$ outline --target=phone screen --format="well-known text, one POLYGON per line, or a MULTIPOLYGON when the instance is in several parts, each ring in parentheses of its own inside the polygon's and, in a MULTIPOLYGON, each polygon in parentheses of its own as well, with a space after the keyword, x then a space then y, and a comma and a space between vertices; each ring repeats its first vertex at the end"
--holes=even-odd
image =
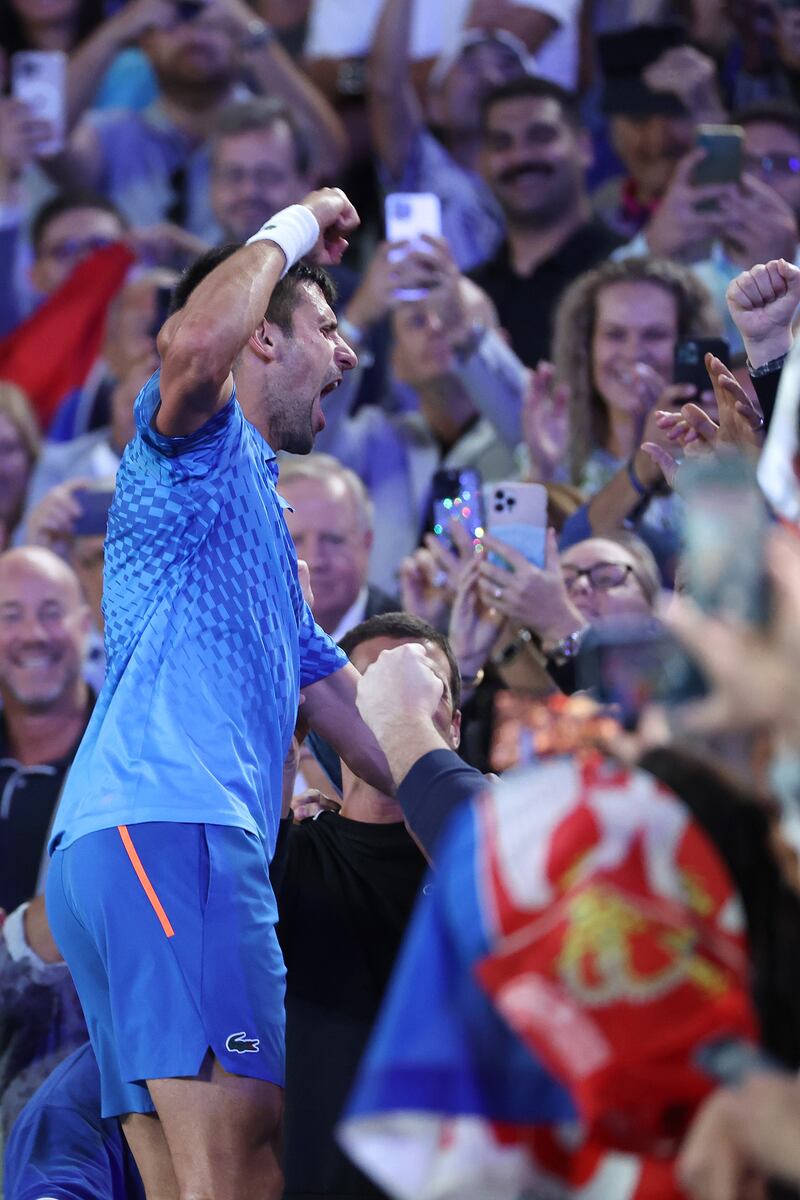
POLYGON ((481 479, 477 470, 465 468, 460 470, 450 469, 440 469, 434 475, 432 488, 433 530, 435 536, 451 546, 450 524, 455 520, 464 525, 475 546, 485 533, 485 515, 481 487, 481 479))
POLYGON ((741 176, 742 166, 744 130, 741 126, 727 125, 699 125, 697 132, 697 145, 707 152, 704 159, 695 166, 691 181, 696 185, 722 184, 738 182, 741 176))
MULTIPOLYGON (((420 240, 423 236, 440 237, 442 232, 441 202, 435 193, 390 193, 385 198, 385 219, 387 240, 391 242, 405 242, 408 246, 398 247, 390 252, 390 261, 399 262, 412 250, 420 246, 420 240)), ((424 298, 427 294, 426 288, 398 288, 394 294, 399 300, 412 301, 424 298)))

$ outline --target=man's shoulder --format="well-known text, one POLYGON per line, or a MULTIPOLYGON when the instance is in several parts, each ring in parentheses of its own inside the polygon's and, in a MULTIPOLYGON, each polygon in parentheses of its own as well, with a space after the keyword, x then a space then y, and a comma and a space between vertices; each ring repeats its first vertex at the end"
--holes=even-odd
POLYGON ((628 240, 625 236, 609 227, 604 221, 597 216, 593 217, 578 229, 570 240, 577 252, 589 252, 595 259, 608 257, 628 240))
POLYGON ((476 266, 467 273, 469 278, 474 282, 485 289, 494 281, 500 278, 507 277, 513 273, 511 268, 508 242, 503 242, 492 256, 476 266))

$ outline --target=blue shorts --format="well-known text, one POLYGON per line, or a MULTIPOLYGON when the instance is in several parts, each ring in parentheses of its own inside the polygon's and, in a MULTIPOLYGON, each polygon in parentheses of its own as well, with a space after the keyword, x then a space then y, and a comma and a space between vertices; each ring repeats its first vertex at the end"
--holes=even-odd
POLYGON ((145 823, 99 830, 54 853, 47 882, 47 911, 53 935, 69 967, 82 1004, 101 1077, 102 1116, 155 1110, 144 1080, 196 1076, 209 1048, 227 1071, 284 1085, 285 969, 275 930, 277 911, 263 845, 255 835, 238 827, 176 823, 145 823))

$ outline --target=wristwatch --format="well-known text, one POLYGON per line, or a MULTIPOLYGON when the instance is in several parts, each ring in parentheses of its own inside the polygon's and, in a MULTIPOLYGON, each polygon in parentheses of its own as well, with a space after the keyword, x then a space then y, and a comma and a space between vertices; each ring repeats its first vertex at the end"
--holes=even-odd
POLYGON ((579 653, 589 627, 585 626, 562 638, 546 656, 558 666, 575 658, 579 653))

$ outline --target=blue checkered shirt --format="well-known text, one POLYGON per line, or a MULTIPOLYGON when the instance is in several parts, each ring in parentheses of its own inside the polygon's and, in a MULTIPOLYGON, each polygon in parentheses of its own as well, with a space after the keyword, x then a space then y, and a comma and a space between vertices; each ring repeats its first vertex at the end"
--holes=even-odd
POLYGON ((274 452, 243 415, 235 397, 198 431, 186 437, 167 438, 152 427, 160 400, 158 371, 146 384, 136 403, 137 434, 128 446, 119 469, 106 542, 104 606, 107 678, 64 788, 51 842, 64 846, 89 832, 118 825, 149 821, 211 823, 239 826, 257 834, 272 853, 280 814, 282 764, 296 718, 299 689, 338 670, 347 658, 313 619, 298 582, 296 558, 275 487, 278 473, 274 452))

